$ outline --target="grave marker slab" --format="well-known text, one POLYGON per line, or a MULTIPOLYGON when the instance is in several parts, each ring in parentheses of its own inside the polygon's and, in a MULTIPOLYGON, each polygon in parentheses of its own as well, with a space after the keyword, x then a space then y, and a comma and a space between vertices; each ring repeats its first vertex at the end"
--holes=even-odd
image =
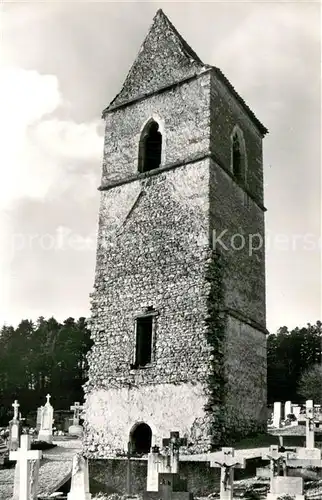
POLYGON ((302 448, 297 448, 296 451, 297 458, 302 459, 308 459, 321 460, 321 453, 322 453, 320 449, 316 448, 308 449, 310 448, 304 448, 300 447, 302 448))
POLYGON ((143 500, 193 500, 193 494, 187 491, 187 486, 186 481, 180 478, 179 474, 174 473, 159 473, 158 487, 158 491, 147 491, 143 493, 143 500))
POLYGON ((302 408, 298 405, 293 405, 292 410, 292 411, 298 421, 300 415, 301 409, 302 408))
POLYGON ((166 456, 160 454, 159 447, 153 446, 151 451, 148 455, 147 474, 147 491, 158 491, 159 485, 158 477, 160 472, 165 472, 165 468, 167 465, 166 460, 166 456))
POLYGON ((306 448, 311 448, 311 449, 315 447, 314 430, 314 411, 313 400, 307 400, 306 403, 306 412, 305 416, 306 420, 306 448))
POLYGON ((287 453, 287 457, 286 462, 287 466, 294 467, 318 467, 322 469, 322 453, 320 449, 297 448, 295 452, 291 452, 287 453))
POLYGON ((288 415, 292 413, 292 405, 291 401, 286 401, 284 407, 284 419, 286 419, 288 415))
POLYGON ((284 494, 288 494, 295 497, 295 500, 304 500, 303 489, 303 478, 299 477, 294 477, 276 476, 271 483, 271 487, 270 492, 267 496, 267 500, 277 500, 277 498, 284 494))
POLYGON ((67 500, 91 500, 91 495, 89 491, 89 482, 88 465, 88 461, 81 453, 77 453, 73 458, 72 474, 71 481, 71 487, 70 491, 67 496, 67 500))
POLYGON ((280 427, 281 419, 281 402, 274 402, 273 419, 273 427, 278 428, 280 427))
POLYGON ((38 408, 37 409, 37 413, 36 428, 39 433, 39 431, 41 426, 41 422, 42 416, 43 406, 42 406, 38 408))

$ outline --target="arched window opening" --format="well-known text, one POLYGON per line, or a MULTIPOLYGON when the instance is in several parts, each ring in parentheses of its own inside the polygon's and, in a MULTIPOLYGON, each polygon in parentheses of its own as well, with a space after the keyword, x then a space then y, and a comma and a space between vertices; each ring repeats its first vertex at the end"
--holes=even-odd
POLYGON ((132 454, 136 455, 140 455, 149 453, 151 448, 152 440, 152 431, 150 427, 145 423, 139 423, 130 434, 130 440, 131 444, 132 454))
POLYGON ((240 141, 236 132, 233 137, 232 146, 232 168, 234 176, 239 180, 242 180, 243 174, 242 172, 243 168, 242 162, 243 160, 240 141))
POLYGON ((139 172, 145 172, 150 171, 159 167, 161 163, 162 143, 162 135, 159 130, 159 124, 153 120, 148 123, 148 124, 144 130, 140 141, 139 156, 139 172))

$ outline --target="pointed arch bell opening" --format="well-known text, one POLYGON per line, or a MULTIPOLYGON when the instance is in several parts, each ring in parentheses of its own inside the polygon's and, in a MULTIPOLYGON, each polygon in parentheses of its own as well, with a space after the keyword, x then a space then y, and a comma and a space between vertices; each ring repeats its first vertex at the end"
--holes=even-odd
POLYGON ((232 132, 231 137, 231 168, 233 175, 237 181, 242 182, 246 182, 247 172, 247 159, 245 142, 243 133, 241 129, 237 126, 235 126, 232 132))
POLYGON ((240 142, 237 133, 235 133, 233 137, 232 146, 232 163, 233 173, 235 177, 239 180, 242 180, 242 154, 240 142))
POLYGON ((160 167, 161 163, 162 155, 162 135, 160 130, 159 123, 155 119, 150 119, 146 124, 143 129, 140 140, 139 147, 138 170, 141 173, 150 171, 160 167))

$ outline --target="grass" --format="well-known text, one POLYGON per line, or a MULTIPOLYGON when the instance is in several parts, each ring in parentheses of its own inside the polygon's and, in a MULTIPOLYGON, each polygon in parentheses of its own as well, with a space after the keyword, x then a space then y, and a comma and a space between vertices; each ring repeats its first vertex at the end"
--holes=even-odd
POLYGON ((270 434, 264 433, 253 436, 247 437, 242 439, 233 445, 235 449, 250 449, 254 448, 267 447, 271 445, 278 445, 279 441, 278 437, 270 434))
MULTIPOLYGON (((263 447, 268 447, 272 445, 279 445, 279 434, 283 437, 284 446, 294 447, 295 446, 305 446, 305 437, 298 433, 295 432, 291 433, 286 433, 279 432, 258 434, 258 435, 246 437, 235 443, 231 445, 236 449, 247 449, 263 447)), ((321 439, 319 434, 315 439, 316 445, 317 447, 321 447, 321 439)))
POLYGON ((51 449, 57 447, 57 445, 43 441, 35 441, 31 443, 31 450, 46 450, 51 449))

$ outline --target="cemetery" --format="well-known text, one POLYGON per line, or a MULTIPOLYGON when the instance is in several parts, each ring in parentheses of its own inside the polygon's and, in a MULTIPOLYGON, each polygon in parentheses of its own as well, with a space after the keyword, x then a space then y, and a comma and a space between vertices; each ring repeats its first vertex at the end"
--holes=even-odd
MULTIPOLYGON (((322 406, 305 397, 305 404, 275 401, 272 414, 267 421, 267 369, 264 249, 256 259, 233 251, 225 262, 208 242, 211 224, 251 227, 259 236, 264 229, 262 141, 267 131, 218 68, 203 64, 160 9, 120 93, 102 113, 106 121, 105 155, 101 190, 97 260, 90 326, 92 345, 87 354, 88 371, 83 358, 71 366, 87 372, 81 399, 75 402, 66 389, 67 409, 58 412, 49 381, 41 388, 41 405, 26 417, 22 398, 10 400, 10 418, 0 433, 0 500, 213 500, 322 500, 322 406), (165 164, 162 140, 164 124, 154 113, 155 108, 169 117, 167 153, 173 163, 165 164), (134 176, 132 150, 138 153, 138 171, 134 176), (251 183, 241 192, 247 167, 251 183), (247 124, 246 142, 240 127, 236 123, 247 124), (202 248, 200 228, 204 229, 207 242, 202 248), (106 236, 110 227, 118 227, 110 240, 106 236), (247 165, 245 143, 252 146, 247 165), (223 167, 226 155, 233 167, 223 167), (215 154, 210 143, 219 144, 215 154), (166 61, 169 67, 160 71, 166 61), (229 278, 224 282, 224 269, 229 278)), ((62 393, 65 389, 58 375, 55 380, 62 393)))
POLYGON ((161 499, 188 500, 210 496, 224 500, 233 500, 237 498, 275 500, 316 500, 322 498, 322 442, 319 424, 321 415, 319 407, 310 400, 300 410, 305 420, 304 432, 299 436, 302 441, 302 446, 287 445, 284 441, 288 436, 281 420, 280 434, 277 429, 268 429, 276 439, 277 445, 247 449, 228 447, 206 454, 189 455, 186 450, 187 440, 174 431, 162 441, 162 447, 153 446, 148 453, 139 455, 134 452, 130 442, 126 455, 116 457, 112 460, 88 460, 82 453, 82 433, 79 428, 82 406, 78 401, 71 405, 73 416, 68 433, 60 430, 53 431, 54 409, 47 394, 45 404, 37 414, 41 416, 38 430, 24 428, 18 401, 13 402, 13 417, 9 424, 9 434, 0 441, 0 456, 8 455, 0 463, 0 500, 46 500, 50 498, 73 500, 87 500, 115 495, 140 498, 144 500, 161 499), (90 478, 92 472, 96 479, 90 478), (198 473, 200 480, 195 479, 198 473))

